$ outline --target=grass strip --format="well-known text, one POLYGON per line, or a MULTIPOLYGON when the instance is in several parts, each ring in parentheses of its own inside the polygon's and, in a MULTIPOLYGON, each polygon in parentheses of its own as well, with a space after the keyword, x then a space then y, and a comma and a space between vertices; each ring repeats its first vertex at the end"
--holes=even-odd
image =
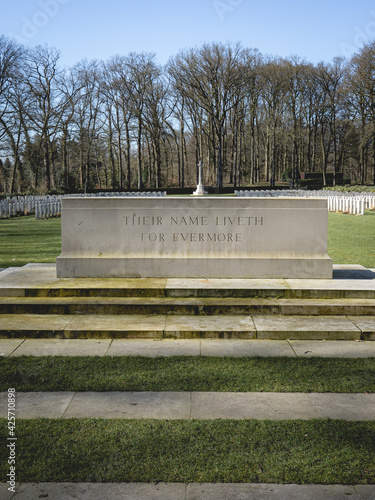
POLYGON ((0 390, 5 391, 12 386, 18 391, 142 391, 223 391, 244 392, 248 391, 287 392, 318 392, 369 393, 375 392, 375 358, 358 359, 294 358, 283 357, 273 358, 160 357, 156 358, 138 357, 43 357, 22 356, 11 358, 0 358, 0 390))
MULTIPOLYGON (((352 422, 325 420, 271 422, 250 420, 246 421, 223 420, 219 421, 182 421, 73 419, 65 420, 36 419, 32 420, 18 420, 16 429, 17 481, 24 482, 231 482, 247 482, 301 484, 375 484, 375 422, 352 422)), ((6 477, 8 452, 5 444, 0 449, 1 477, 6 477)), ((7 421, 2 419, 0 423, 1 442, 5 443, 8 436, 7 421)))

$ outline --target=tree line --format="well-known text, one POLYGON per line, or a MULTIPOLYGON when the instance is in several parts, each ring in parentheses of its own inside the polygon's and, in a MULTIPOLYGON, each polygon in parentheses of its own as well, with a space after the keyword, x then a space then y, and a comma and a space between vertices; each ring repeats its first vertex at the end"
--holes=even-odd
POLYGON ((0 36, 0 193, 18 192, 67 191, 101 189, 154 189, 191 186, 197 183, 197 164, 202 161, 205 185, 241 187, 265 181, 271 188, 281 179, 289 181, 292 188, 297 185, 301 172, 319 173, 325 185, 329 174, 335 183, 341 178, 362 183, 375 183, 375 43, 366 45, 349 61, 339 57, 315 65, 297 57, 285 58, 263 56, 258 50, 245 48, 238 44, 213 43, 180 52, 163 67, 157 64, 154 53, 135 53, 114 56, 107 61, 82 61, 72 67, 61 68, 59 51, 46 45, 27 49, 4 36, 0 36))

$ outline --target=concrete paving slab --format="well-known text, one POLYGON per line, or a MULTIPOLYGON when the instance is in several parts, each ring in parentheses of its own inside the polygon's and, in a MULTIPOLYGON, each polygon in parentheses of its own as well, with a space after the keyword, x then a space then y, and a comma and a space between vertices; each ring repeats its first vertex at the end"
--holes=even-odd
POLYGON ((147 356, 151 357, 164 356, 203 356, 254 357, 258 356, 267 357, 279 356, 302 357, 323 357, 362 358, 375 357, 375 343, 370 341, 332 341, 318 340, 314 341, 292 340, 266 340, 236 339, 232 340, 218 339, 78 339, 0 339, 0 355, 15 357, 20 355, 41 356, 52 355, 75 356, 147 356))
POLYGON ((21 268, 17 267, 10 267, 6 268, 2 268, 2 278, 3 278, 8 275, 12 273, 16 270, 18 270, 21 268))
POLYGON ((183 340, 182 339, 176 340, 163 339, 161 340, 148 340, 118 339, 114 339, 111 344, 106 354, 108 356, 144 356, 151 357, 184 356, 200 356, 200 340, 191 339, 183 340))
MULTIPOLYGON (((34 392, 26 393, 16 392, 16 418, 27 419, 43 417, 48 418, 61 418, 66 410, 74 394, 73 392, 34 392)), ((8 393, 0 393, 0 418, 7 418, 7 401, 8 393)))
POLYGON ((364 358, 375 357, 375 343, 366 341, 300 341, 290 340, 289 343, 298 357, 313 357, 336 358, 364 358))
MULTIPOLYGON (((12 352, 11 357, 24 356, 104 356, 107 352, 111 343, 111 339, 26 339, 17 349, 12 352)), ((0 342, 0 351, 1 349, 1 341, 0 342)))
POLYGON ((0 336, 7 338, 24 336, 31 331, 34 337, 45 337, 49 335, 58 335, 62 336, 65 329, 73 319, 73 316, 69 315, 40 315, 32 314, 20 315, 4 314, 0 316, 0 336))
MULTIPOLYGON (((361 500, 360 495, 353 486, 329 485, 290 485, 268 484, 211 484, 203 483, 201 484, 193 483, 188 485, 188 491, 187 500, 287 500, 341 500, 350 498, 350 500, 361 500)), ((375 486, 370 486, 371 490, 375 493, 375 486)))
MULTIPOLYGON (((269 420, 310 419, 314 419, 319 418, 319 414, 316 409, 314 402, 314 393, 273 393, 269 399, 268 403, 270 411, 269 416, 264 418, 269 420)), ((331 413, 331 418, 336 419, 334 409, 331 413)))
POLYGON ((88 392, 86 393, 76 393, 73 398, 63 418, 86 418, 84 417, 107 418, 144 419, 150 418, 163 419, 188 419, 190 416, 190 392, 108 392, 104 393, 88 392))
POLYGON ((146 288, 165 288, 168 279, 160 278, 58 278, 57 280, 51 288, 56 288, 60 287, 67 288, 86 288, 90 287, 95 288, 126 288, 130 289, 137 288, 135 289, 146 288))
POLYGON ((253 318, 257 333, 257 338, 262 339, 279 339, 318 340, 322 339, 333 340, 359 340, 361 332, 350 320, 344 317, 317 316, 282 316, 272 315, 266 316, 258 315, 254 315, 253 318))
POLYGON ((286 282, 290 289, 293 296, 298 297, 302 297, 307 296, 320 298, 323 291, 326 297, 364 298, 375 298, 375 279, 338 279, 326 280, 318 279, 312 280, 302 279, 287 279, 286 282))
POLYGON ((255 329, 253 321, 250 316, 227 316, 223 315, 215 316, 176 316, 167 316, 164 334, 165 338, 190 338, 195 336, 199 337, 201 336, 206 338, 210 337, 231 338, 255 338, 255 329))
MULTIPOLYGON (((255 484, 243 483, 239 484, 215 483, 191 483, 186 485, 179 483, 159 483, 155 484, 145 483, 40 483, 23 483, 17 486, 17 493, 12 497, 18 500, 37 500, 43 497, 50 498, 54 500, 71 500, 75 499, 84 500, 216 500, 326 500, 343 500, 349 498, 353 500, 375 500, 375 485, 369 485, 305 485, 255 484)), ((5 500, 11 500, 11 497, 1 496, 5 500)), ((0 493, 2 487, 7 485, 0 485, 0 493)))
POLYGON ((361 331, 367 340, 375 340, 375 316, 353 316, 348 318, 361 330, 361 331))
POLYGON ((185 492, 186 488, 185 484, 178 483, 171 483, 167 484, 163 483, 154 484, 142 483, 120 483, 116 484, 90 483, 38 483, 36 484, 21 484, 18 489, 14 497, 15 500, 37 500, 41 498, 48 498, 52 500, 71 500, 75 499, 82 500, 185 500, 185 492))
POLYGON ((375 485, 355 485, 355 490, 360 496, 361 500, 375 500, 375 485))
MULTIPOLYGON (((16 404, 16 418, 108 418, 139 419, 149 418, 162 419, 255 419, 264 420, 323 419, 327 418, 357 421, 375 420, 375 394, 297 393, 254 392, 240 393, 224 392, 220 393, 210 392, 143 392, 81 392, 17 393, 16 404)), ((0 418, 6 418, 6 409, 7 393, 0 393, 0 418)))
POLYGON ((280 279, 225 279, 221 278, 215 279, 191 278, 168 278, 166 286, 166 289, 185 288, 189 289, 191 288, 208 289, 206 288, 224 289, 229 287, 240 289, 246 288, 253 289, 264 287, 272 289, 277 288, 283 289, 287 288, 286 284, 286 280, 280 279))
POLYGON ((75 315, 63 334, 68 338, 72 338, 86 336, 86 338, 98 336, 102 338, 109 337, 125 337, 162 338, 166 320, 166 316, 152 315, 75 315))
POLYGON ((240 420, 244 419, 273 420, 305 419, 318 418, 318 414, 310 403, 310 399, 307 394, 297 393, 221 393, 193 392, 191 404, 191 418, 202 419, 229 419, 240 420))
POLYGON ((13 499, 15 494, 11 491, 10 491, 7 489, 11 486, 7 483, 0 483, 0 498, 3 500, 11 500, 13 499))
POLYGON ((193 296, 200 297, 209 296, 216 293, 220 290, 219 296, 240 296, 240 291, 246 291, 245 295, 251 295, 251 291, 257 292, 256 296, 262 296, 262 291, 269 297, 283 295, 289 288, 285 281, 280 279, 195 279, 171 278, 167 280, 166 289, 167 296, 193 296))
POLYGON ((336 394, 326 393, 322 394, 314 393, 206 393, 194 392, 192 395, 191 418, 204 419, 218 418, 229 419, 250 419, 273 420, 308 419, 327 418, 360 421, 375 420, 375 394, 336 394))
POLYGON ((5 357, 11 355, 24 341, 24 339, 0 339, 0 356, 4 356, 5 357))
POLYGON ((201 356, 236 357, 265 357, 284 356, 295 357, 295 354, 287 341, 269 340, 242 340, 238 339, 232 340, 218 339, 220 340, 210 339, 207 340, 201 339, 201 356))
POLYGON ((375 315, 375 299, 279 299, 278 301, 280 305, 280 313, 284 315, 347 315, 375 315))
POLYGON ((1 283, 0 286, 0 297, 6 297, 10 296, 15 297, 24 297, 25 295, 25 289, 24 287, 12 288, 14 287, 1 286, 1 283))
POLYGON ((17 268, 11 268, 7 271, 0 273, 0 289, 3 288, 48 288, 58 280, 56 273, 56 268, 55 264, 29 264, 25 266, 17 268))
POLYGON ((35 270, 49 270, 56 271, 56 264, 54 263, 29 263, 25 265, 21 268, 28 270, 30 269, 35 270))
POLYGON ((331 418, 358 421, 375 420, 375 394, 330 394, 324 393, 320 394, 316 393, 314 394, 309 394, 309 398, 320 418, 331 418))
POLYGON ((121 296, 125 297, 138 296, 150 297, 155 296, 160 297, 164 296, 164 290, 167 279, 127 278, 76 278, 72 279, 62 278, 52 285, 49 290, 49 295, 62 297, 67 296, 88 296, 98 294, 102 296, 121 296))

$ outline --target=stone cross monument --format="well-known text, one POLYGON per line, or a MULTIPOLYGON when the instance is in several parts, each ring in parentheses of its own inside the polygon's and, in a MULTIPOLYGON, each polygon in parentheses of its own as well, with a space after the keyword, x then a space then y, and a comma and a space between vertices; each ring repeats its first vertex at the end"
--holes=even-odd
POLYGON ((209 194, 205 191, 204 186, 202 182, 202 166, 203 166, 201 162, 200 161, 198 165, 199 173, 199 179, 196 191, 193 192, 193 195, 196 196, 201 196, 209 194))

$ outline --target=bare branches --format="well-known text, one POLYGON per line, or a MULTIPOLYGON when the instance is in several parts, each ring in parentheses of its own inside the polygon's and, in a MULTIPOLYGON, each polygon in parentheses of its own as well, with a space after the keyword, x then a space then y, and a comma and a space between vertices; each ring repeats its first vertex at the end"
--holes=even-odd
POLYGON ((289 180, 292 187, 300 183, 300 172, 321 172, 325 184, 332 177, 335 183, 347 177, 360 182, 375 181, 375 43, 364 46, 349 62, 337 57, 330 63, 311 64, 295 56, 287 59, 264 57, 255 49, 244 48, 239 44, 212 43, 180 52, 163 68, 158 65, 153 53, 133 53, 115 56, 108 61, 83 61, 72 68, 60 68, 60 52, 45 45, 26 50, 5 37, 0 37, 0 159, 0 192, 6 189, 70 189, 87 190, 100 188, 135 189, 196 185, 197 163, 205 164, 204 183, 218 187, 265 182, 274 187, 281 178, 289 180), (5 157, 11 158, 11 168, 4 169, 5 157))

